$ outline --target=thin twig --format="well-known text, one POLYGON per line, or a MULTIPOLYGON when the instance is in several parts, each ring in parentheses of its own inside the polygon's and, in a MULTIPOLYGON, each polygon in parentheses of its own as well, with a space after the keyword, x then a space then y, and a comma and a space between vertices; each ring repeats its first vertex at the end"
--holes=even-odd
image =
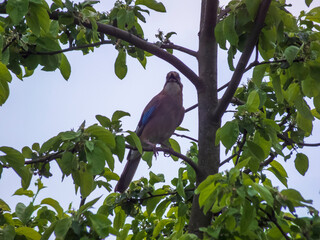
POLYGON ((160 48, 167 49, 174 49, 188 54, 192 56, 197 57, 197 52, 193 50, 177 45, 174 44, 170 42, 170 43, 160 45, 160 48))
POLYGON ((31 160, 27 161, 25 161, 26 166, 27 165, 31 164, 42 163, 49 162, 58 158, 61 158, 62 156, 62 152, 64 151, 60 151, 58 152, 44 156, 31 160))
POLYGON ((198 107, 198 104, 196 104, 192 106, 186 109, 185 108, 185 113, 190 111, 198 107))
POLYGON ((177 134, 178 133, 173 133, 173 135, 183 138, 186 138, 191 140, 195 142, 198 142, 198 140, 189 136, 177 134))
POLYGON ((241 143, 240 143, 238 152, 237 157, 235 162, 235 166, 237 165, 240 157, 240 155, 244 146, 246 141, 247 132, 245 129, 243 136, 241 143))
POLYGON ((236 156, 238 155, 238 150, 237 152, 233 154, 221 162, 219 166, 220 167, 225 164, 227 163, 236 156))
POLYGON ((260 210, 265 213, 270 221, 274 223, 281 233, 285 238, 286 240, 290 240, 290 236, 289 238, 287 235, 277 221, 278 220, 274 218, 276 217, 271 216, 270 214, 260 207, 259 208, 260 210))
POLYGON ((77 50, 79 50, 90 47, 94 47, 106 44, 111 44, 112 42, 113 41, 102 40, 102 41, 94 43, 83 45, 82 45, 71 47, 64 49, 55 51, 43 52, 36 52, 30 51, 24 52, 24 54, 43 55, 54 55, 66 52, 77 50))
MULTIPOLYGON (((155 147, 156 148, 150 147, 145 147, 144 146, 143 151, 150 152, 154 152, 154 151, 158 152, 162 152, 167 153, 171 155, 175 156, 181 159, 190 165, 195 171, 198 175, 201 172, 198 166, 195 162, 193 162, 191 158, 189 158, 186 156, 182 154, 175 151, 171 148, 155 147)), ((137 148, 126 144, 126 148, 133 150, 137 150, 137 148)))

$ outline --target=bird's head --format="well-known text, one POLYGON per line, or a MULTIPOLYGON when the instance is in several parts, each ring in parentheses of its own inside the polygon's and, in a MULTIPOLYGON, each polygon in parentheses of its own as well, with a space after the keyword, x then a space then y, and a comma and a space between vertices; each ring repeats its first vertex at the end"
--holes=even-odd
POLYGON ((179 74, 178 73, 174 71, 171 71, 167 74, 166 79, 166 86, 169 83, 174 83, 178 84, 181 88, 182 90, 182 85, 179 74))
POLYGON ((164 91, 169 94, 171 95, 175 95, 181 93, 182 91, 183 86, 181 82, 180 77, 178 73, 174 71, 172 71, 168 73, 166 77, 166 82, 164 87, 164 91))

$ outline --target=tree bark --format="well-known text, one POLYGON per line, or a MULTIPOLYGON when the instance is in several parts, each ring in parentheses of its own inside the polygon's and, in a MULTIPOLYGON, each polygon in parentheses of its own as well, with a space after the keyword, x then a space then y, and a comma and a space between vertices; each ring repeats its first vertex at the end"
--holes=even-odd
MULTIPOLYGON (((216 132, 220 125, 220 120, 216 121, 213 121, 213 115, 218 104, 217 93, 217 46, 214 34, 214 30, 217 19, 218 0, 202 0, 200 25, 198 59, 198 67, 201 86, 197 88, 198 100, 199 132, 199 148, 198 163, 200 170, 200 174, 197 174, 197 186, 208 176, 218 172, 220 160, 220 150, 219 146, 215 146, 215 138, 216 132)), ((211 213, 204 215, 199 206, 198 196, 194 196, 193 203, 189 224, 189 232, 195 233, 197 235, 201 238, 202 234, 198 229, 202 227, 206 227, 210 224, 212 217, 211 213)))

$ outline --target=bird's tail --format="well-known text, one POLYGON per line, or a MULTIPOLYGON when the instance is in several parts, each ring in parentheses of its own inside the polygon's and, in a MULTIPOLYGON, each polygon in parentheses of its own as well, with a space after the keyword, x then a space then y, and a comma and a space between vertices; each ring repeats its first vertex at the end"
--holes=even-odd
POLYGON ((141 154, 136 150, 130 150, 128 155, 127 160, 128 160, 123 171, 117 184, 115 188, 115 192, 119 192, 122 193, 127 189, 133 178, 140 161, 141 157, 141 154))

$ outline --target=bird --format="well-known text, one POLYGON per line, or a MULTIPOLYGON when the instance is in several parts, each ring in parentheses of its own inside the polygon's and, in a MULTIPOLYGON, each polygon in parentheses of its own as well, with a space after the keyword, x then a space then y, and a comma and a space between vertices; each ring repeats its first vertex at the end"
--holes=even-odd
MULTIPOLYGON (((145 107, 135 132, 140 139, 143 147, 151 147, 155 150, 156 145, 159 144, 166 146, 169 139, 176 129, 181 123, 184 117, 185 110, 183 106, 183 98, 182 94, 183 86, 179 74, 174 71, 170 71, 166 76, 166 81, 162 91, 154 97, 151 100, 145 107)), ((117 192, 123 193, 127 189, 131 182, 141 159, 141 155, 138 150, 133 150, 131 149, 128 154, 127 158, 127 162, 116 186, 114 190, 117 192)))

